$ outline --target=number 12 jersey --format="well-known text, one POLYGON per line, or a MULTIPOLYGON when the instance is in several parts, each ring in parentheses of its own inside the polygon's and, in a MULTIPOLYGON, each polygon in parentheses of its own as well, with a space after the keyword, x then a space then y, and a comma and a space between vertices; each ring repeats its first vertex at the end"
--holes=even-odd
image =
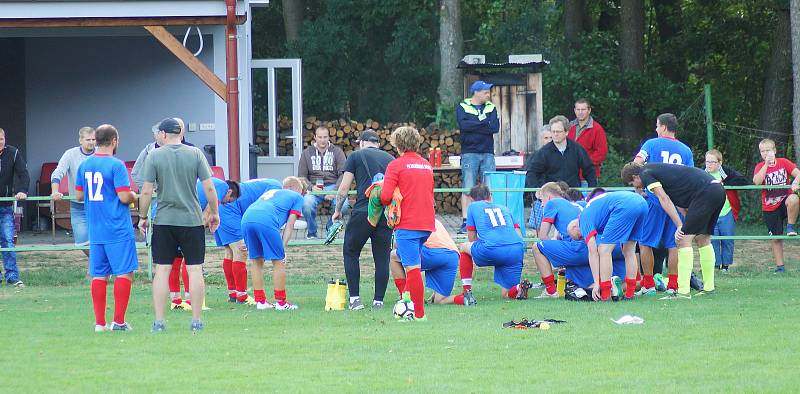
POLYGON ((79 167, 75 182, 75 189, 84 191, 84 204, 86 212, 89 232, 89 243, 94 244, 100 244, 111 243, 134 238, 129 205, 121 203, 116 192, 123 191, 130 191, 130 182, 127 170, 123 162, 113 156, 96 153, 84 161, 79 167))

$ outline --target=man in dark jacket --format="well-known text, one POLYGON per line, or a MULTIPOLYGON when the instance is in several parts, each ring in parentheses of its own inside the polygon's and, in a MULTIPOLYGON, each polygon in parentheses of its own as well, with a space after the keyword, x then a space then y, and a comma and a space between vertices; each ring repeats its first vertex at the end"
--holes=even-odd
MULTIPOLYGON (((5 131, 0 127, 0 192, 2 197, 9 197, 13 196, 18 200, 26 200, 30 179, 25 160, 17 148, 5 143, 5 131)), ((0 247, 14 247, 15 226, 13 202, 0 202, 0 247)), ((3 264, 7 283, 16 287, 24 287, 23 283, 19 278, 19 272, 17 268, 15 252, 3 252, 3 264)))
MULTIPOLYGON (((499 132, 500 124, 497 108, 490 100, 490 90, 493 85, 480 80, 473 83, 470 88, 471 97, 456 105, 456 117, 460 133, 461 151, 461 172, 463 184, 463 188, 469 190, 475 183, 483 181, 483 174, 488 171, 495 171, 494 146, 493 135, 499 132)), ((462 225, 458 232, 460 234, 466 234, 466 223, 467 207, 471 201, 465 192, 462 196, 462 225)))
POLYGON ((558 116, 551 119, 549 123, 552 136, 552 141, 537 151, 532 160, 525 187, 539 187, 545 183, 550 182, 564 181, 571 187, 579 187, 581 169, 590 187, 596 187, 597 181, 593 165, 586 151, 579 144, 574 141, 567 139, 566 124, 564 116, 558 116))

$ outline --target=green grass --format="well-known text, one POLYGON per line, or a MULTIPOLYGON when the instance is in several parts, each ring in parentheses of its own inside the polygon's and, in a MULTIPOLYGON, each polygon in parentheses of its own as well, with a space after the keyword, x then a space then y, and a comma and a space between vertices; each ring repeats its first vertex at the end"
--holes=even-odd
MULTIPOLYGON (((428 323, 399 324, 391 317, 391 303, 382 311, 324 312, 325 273, 289 273, 289 298, 302 308, 292 312, 262 311, 222 302, 228 297, 218 274, 209 276, 208 305, 214 309, 205 313, 206 331, 194 336, 189 331, 190 313, 181 311, 169 312, 167 333, 150 334, 152 314, 149 284, 138 278, 127 318, 135 328, 133 332, 95 334, 89 294, 82 269, 74 266, 27 273, 29 288, 19 291, 4 286, 0 291, 0 363, 2 392, 66 391, 73 392, 125 391, 195 392, 312 391, 514 392, 526 390, 559 391, 759 391, 796 392, 800 379, 795 370, 800 344, 794 331, 800 324, 800 293, 796 268, 781 276, 768 273, 769 263, 752 260, 729 274, 719 276, 717 294, 681 301, 661 301, 651 298, 615 303, 575 303, 559 300, 501 301, 498 286, 491 284, 490 270, 477 269, 476 292, 479 303, 474 309, 457 306, 430 306, 428 323), (569 321, 545 331, 502 329, 502 322, 525 317, 533 319, 554 318, 569 321), (609 320, 630 313, 645 318, 644 326, 617 326, 609 320)), ((361 291, 366 299, 371 299, 372 285, 368 278, 361 291)), ((391 281, 387 299, 395 297, 391 281)))

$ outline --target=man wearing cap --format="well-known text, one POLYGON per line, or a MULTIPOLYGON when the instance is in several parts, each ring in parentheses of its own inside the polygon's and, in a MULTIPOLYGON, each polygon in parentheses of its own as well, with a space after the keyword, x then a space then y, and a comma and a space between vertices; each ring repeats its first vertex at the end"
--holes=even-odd
MULTIPOLYGON (((470 88, 471 98, 467 98, 456 106, 456 117, 460 132, 461 151, 461 172, 464 189, 470 189, 475 183, 483 181, 483 174, 488 171, 495 171, 494 144, 493 135, 499 132, 500 124, 497 110, 494 104, 489 100, 491 84, 478 80, 472 84, 470 88)), ((462 215, 462 225, 458 232, 460 234, 466 234, 466 226, 467 208, 471 200, 465 192, 461 199, 462 215)))
MULTIPOLYGON (((315 129, 314 142, 301 153, 298 171, 298 177, 306 180, 311 186, 311 191, 335 191, 340 183, 346 158, 342 149, 330 143, 330 130, 323 125, 315 129)), ((309 193, 304 196, 304 205, 302 215, 307 223, 307 239, 317 239, 316 209, 323 200, 334 200, 334 195, 313 195, 309 193)), ((350 205, 344 205, 342 214, 346 212, 350 205)), ((331 205, 335 205, 337 201, 333 201, 331 205)), ((330 226, 330 220, 327 225, 330 226)))
MULTIPOLYGON (((168 278, 176 250, 180 247, 185 259, 189 278, 192 304, 196 306, 202 306, 205 292, 202 270, 205 254, 205 223, 213 233, 219 225, 218 204, 215 188, 211 179, 211 171, 203 153, 197 148, 181 144, 182 127, 175 118, 165 118, 159 126, 159 138, 163 138, 165 144, 149 153, 145 163, 139 210, 140 217, 139 228, 145 233, 154 187, 158 183, 157 210, 155 215, 151 245, 153 260, 156 267, 153 283, 153 294, 155 318, 152 328, 154 332, 165 331, 164 314, 166 308, 165 301, 168 291, 168 278), (205 218, 201 210, 195 184, 198 179, 202 182, 208 208, 205 218)), ((198 331, 204 329, 201 321, 202 307, 193 307, 192 313, 191 331, 198 331)))
POLYGON ((332 219, 337 220, 342 217, 342 210, 352 183, 355 179, 357 188, 356 201, 352 209, 351 215, 345 230, 343 252, 344 265, 350 298, 349 303, 349 310, 357 310, 365 308, 360 299, 360 271, 359 260, 361 252, 367 240, 371 240, 373 258, 375 262, 375 291, 373 301, 373 308, 383 307, 383 301, 389 278, 389 263, 391 248, 392 229, 387 225, 386 218, 383 214, 375 227, 368 222, 368 200, 364 193, 372 183, 382 179, 388 165, 394 158, 386 152, 380 149, 378 134, 369 129, 361 133, 358 140, 359 149, 348 157, 346 161, 336 200, 335 209, 332 219))

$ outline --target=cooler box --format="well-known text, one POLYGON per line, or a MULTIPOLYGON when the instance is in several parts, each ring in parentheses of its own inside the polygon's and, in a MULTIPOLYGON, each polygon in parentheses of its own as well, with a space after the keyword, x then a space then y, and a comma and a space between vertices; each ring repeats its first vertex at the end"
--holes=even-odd
POLYGON ((521 189, 525 187, 526 171, 515 171, 511 172, 499 171, 485 172, 484 177, 484 181, 492 192, 493 202, 508 207, 514 219, 515 223, 519 226, 524 237, 526 222, 524 212, 524 198, 523 200, 524 191, 515 192, 495 191, 493 189, 516 188, 521 189))

